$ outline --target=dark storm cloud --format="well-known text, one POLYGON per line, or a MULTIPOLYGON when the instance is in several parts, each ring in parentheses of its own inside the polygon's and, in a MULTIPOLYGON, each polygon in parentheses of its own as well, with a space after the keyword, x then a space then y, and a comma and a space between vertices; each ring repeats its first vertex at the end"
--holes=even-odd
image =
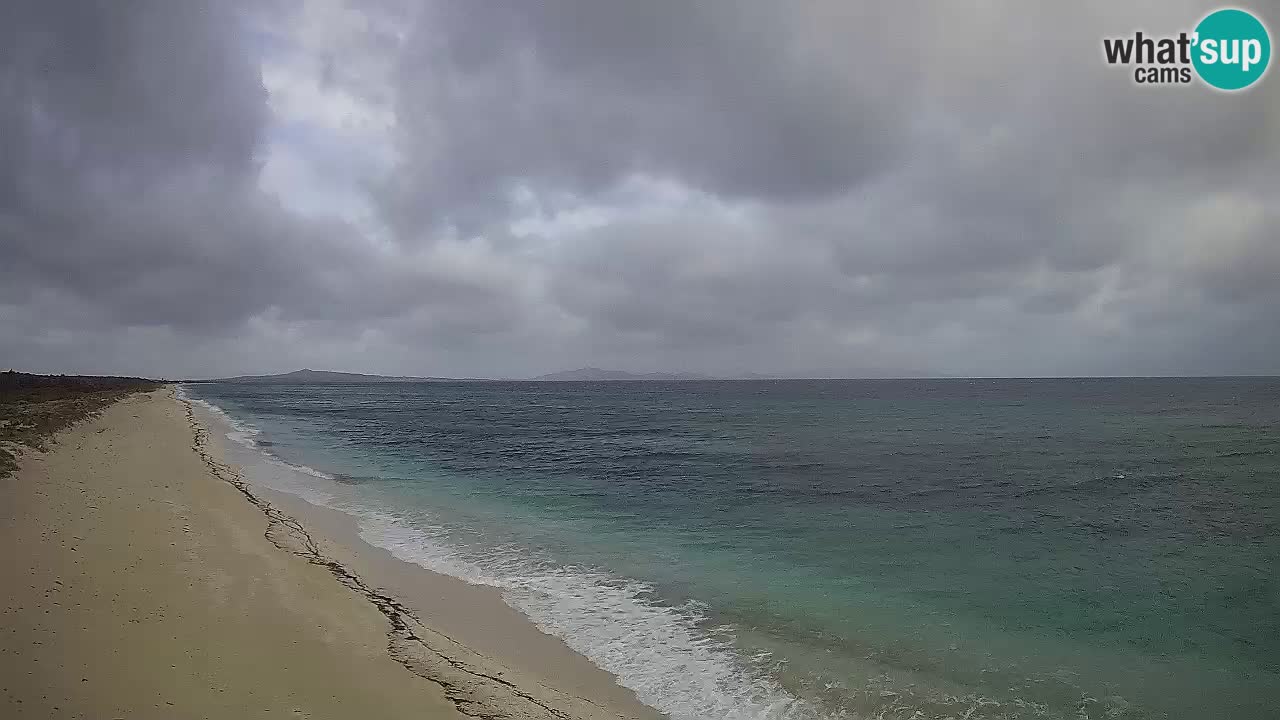
POLYGON ((7 298, 50 288, 90 300, 120 322, 204 324, 238 318, 260 298, 259 286, 276 280, 254 276, 262 217, 246 189, 255 169, 255 155, 266 114, 266 95, 251 59, 237 43, 227 5, 204 9, 190 3, 20 3, 7 3, 0 25, 0 146, 6 159, 0 184, 0 236, 7 260, 0 270, 7 298))
MULTIPOLYGON (((268 308, 278 307, 282 317, 358 321, 396 311, 411 300, 410 278, 351 241, 357 231, 339 222, 302 219, 257 189, 257 173, 269 110, 256 55, 236 8, 224 3, 129 2, 125 3, 20 3, 6 5, 0 48, 0 142, 6 162, 0 175, 0 236, 6 261, 0 267, 0 300, 19 304, 54 291, 88 304, 85 313, 107 323, 221 332, 268 308)), ((465 284, 438 277, 432 287, 465 288, 465 284)))
POLYGON ((193 163, 239 173, 249 168, 265 116, 265 94, 246 48, 238 47, 227 5, 204 7, 191 3, 99 2, 18 2, 6 3, 0 26, 0 59, 4 66, 5 122, 3 137, 22 179, 36 173, 62 172, 58 179, 91 180, 80 176, 95 171, 109 174, 108 180, 129 180, 150 174, 177 171, 193 163))
POLYGON ((998 204, 1007 186, 1019 187, 1032 174, 1045 195, 1084 179, 1145 179, 1192 167, 1200 174, 1249 162, 1269 131, 1266 95, 1258 91, 1226 103, 1212 93, 1137 92, 1125 71, 1104 66, 1096 56, 1103 33, 1135 25, 1177 28, 1200 13, 1191 5, 1144 11, 1081 4, 1068 9, 1019 5, 981 10, 914 2, 861 10, 839 2, 723 3, 470 2, 447 0, 422 13, 404 47, 398 81, 407 164, 396 183, 397 208, 417 222, 470 219, 504 202, 513 186, 532 184, 590 196, 635 172, 673 177, 709 193, 768 201, 803 201, 850 191, 867 180, 972 144, 1015 157, 1012 168, 976 167, 973 185, 949 188, 945 202, 968 203, 965 194, 990 189, 989 198, 975 198, 984 209, 998 204))
MULTIPOLYGON (((901 127, 892 118, 896 96, 881 74, 894 69, 890 58, 873 64, 834 64, 824 48, 808 46, 810 27, 777 3, 593 3, 471 2, 448 0, 424 12, 408 42, 400 69, 400 121, 406 125, 407 184, 397 183, 394 201, 410 226, 444 219, 470 221, 503 203, 512 187, 527 182, 590 197, 633 173, 671 174, 702 190, 734 196, 787 199, 827 194, 845 189, 880 169, 902 139, 901 127)), ((855 45, 873 42, 882 26, 852 23, 842 41, 855 45)))
MULTIPOLYGON (((512 187, 544 187, 592 197, 634 172, 675 179, 693 189, 755 207, 758 224, 749 230, 708 222, 645 223, 590 232, 556 268, 552 285, 557 302, 602 334, 643 335, 656 344, 735 345, 809 322, 815 354, 825 338, 864 328, 882 336, 927 306, 935 328, 1001 327, 991 308, 1062 319, 1061 336, 1084 332, 1063 318, 1096 312, 1113 345, 1153 306, 1212 314, 1203 302, 1230 301, 1206 285, 1264 288, 1255 278, 1280 271, 1264 244, 1234 243, 1220 252, 1231 259, 1207 274, 1208 252, 1191 262, 1161 262, 1211 240, 1212 223, 1188 244, 1184 213, 1206 194, 1225 193, 1264 203, 1276 194, 1276 93, 1268 87, 1230 99, 1198 88, 1135 88, 1125 71, 1095 62, 1101 37, 1141 27, 1176 32, 1205 12, 1192 4, 1151 9, 1088 5, 1049 9, 1021 4, 983 12, 910 3, 879 11, 850 11, 839 3, 614 6, 591 3, 484 5, 444 3, 418 22, 400 78, 407 161, 396 186, 412 232, 435 221, 498 217, 512 187), (697 270, 720 263, 724 275, 697 270)), ((1245 235, 1267 232, 1259 220, 1245 235)))
MULTIPOLYGON (((1259 372, 1280 370, 1280 237, 1280 96, 1274 75, 1246 94, 1224 95, 1199 87, 1141 88, 1101 59, 1102 36, 1185 30, 1210 7, 1199 3, 963 6, 916 2, 859 8, 843 2, 382 2, 372 6, 321 1, 238 6, 221 3, 8 3, 0 15, 0 340, 12 362, 80 369, 211 374, 325 365, 357 370, 514 376, 592 363, 632 368, 849 374, 1010 374, 1259 372)), ((1257 8, 1274 24, 1280 8, 1257 8)))

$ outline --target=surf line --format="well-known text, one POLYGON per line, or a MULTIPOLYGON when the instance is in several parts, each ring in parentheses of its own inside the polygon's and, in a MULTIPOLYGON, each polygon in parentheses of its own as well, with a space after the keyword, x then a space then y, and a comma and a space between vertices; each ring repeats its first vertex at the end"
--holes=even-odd
POLYGON ((487 671, 478 666, 486 661, 492 666, 500 663, 476 652, 445 634, 429 628, 403 604, 383 591, 371 587, 351 569, 324 554, 318 544, 300 522, 255 494, 237 469, 215 458, 209 448, 209 432, 196 418, 191 401, 171 391, 170 397, 183 404, 192 433, 192 449, 202 460, 214 476, 232 486, 264 514, 268 522, 264 537, 279 549, 305 559, 308 563, 326 568, 341 584, 363 597, 388 619, 388 651, 391 657, 415 675, 438 685, 460 713, 475 718, 519 717, 575 720, 580 716, 568 708, 580 702, 602 712, 606 709, 587 698, 573 695, 537 683, 549 697, 541 699, 502 677, 502 671, 487 671), (481 663, 473 662, 458 656, 470 656, 481 663))

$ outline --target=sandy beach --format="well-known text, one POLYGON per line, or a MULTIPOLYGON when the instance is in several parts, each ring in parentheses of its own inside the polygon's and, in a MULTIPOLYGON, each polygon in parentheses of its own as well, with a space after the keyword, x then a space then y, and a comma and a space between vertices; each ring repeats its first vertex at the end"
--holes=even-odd
POLYGON ((220 459, 219 448, 193 411, 168 388, 126 398, 57 437, 50 451, 23 453, 14 474, 0 479, 0 540, 7 549, 0 576, 0 713, 6 717, 164 718, 185 717, 447 718, 452 717, 568 718, 659 717, 607 674, 508 608, 494 589, 476 587, 402 562, 360 540, 349 518, 287 496, 256 490, 220 459))

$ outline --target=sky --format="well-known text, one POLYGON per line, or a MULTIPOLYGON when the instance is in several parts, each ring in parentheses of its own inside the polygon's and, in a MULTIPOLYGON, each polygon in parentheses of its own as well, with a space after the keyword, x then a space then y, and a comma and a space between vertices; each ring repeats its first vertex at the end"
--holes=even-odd
MULTIPOLYGON (((29 371, 207 377, 308 368, 432 376, 519 377, 584 366, 650 371, 849 377, 1270 374, 1280 372, 1280 81, 1274 70, 1246 92, 1222 93, 1199 84, 1145 87, 1102 59, 1103 37, 1188 30, 1216 5, 1192 2, 919 2, 771 1, 427 0, 215 2, 17 0, 0 6, 0 365, 29 371)), ((1254 13, 1280 29, 1280 2, 1253 2, 1254 13)))

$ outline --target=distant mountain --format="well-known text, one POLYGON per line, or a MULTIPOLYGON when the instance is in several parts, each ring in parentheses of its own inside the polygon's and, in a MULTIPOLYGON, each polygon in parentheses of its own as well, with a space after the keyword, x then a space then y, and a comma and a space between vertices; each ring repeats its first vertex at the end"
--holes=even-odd
POLYGON ((589 367, 572 370, 558 372, 537 376, 532 380, 541 381, 664 381, 687 380, 703 380, 712 378, 701 374, 680 372, 674 373, 659 372, 647 373, 634 373, 618 370, 609 370, 589 367))
POLYGON ((241 376, 205 381, 206 382, 248 383, 255 384, 314 384, 339 383, 381 383, 415 381, 419 382, 448 380, 449 378, 427 377, 388 376, 328 371, 317 371, 309 369, 302 369, 296 371, 273 375, 255 375, 241 376))

